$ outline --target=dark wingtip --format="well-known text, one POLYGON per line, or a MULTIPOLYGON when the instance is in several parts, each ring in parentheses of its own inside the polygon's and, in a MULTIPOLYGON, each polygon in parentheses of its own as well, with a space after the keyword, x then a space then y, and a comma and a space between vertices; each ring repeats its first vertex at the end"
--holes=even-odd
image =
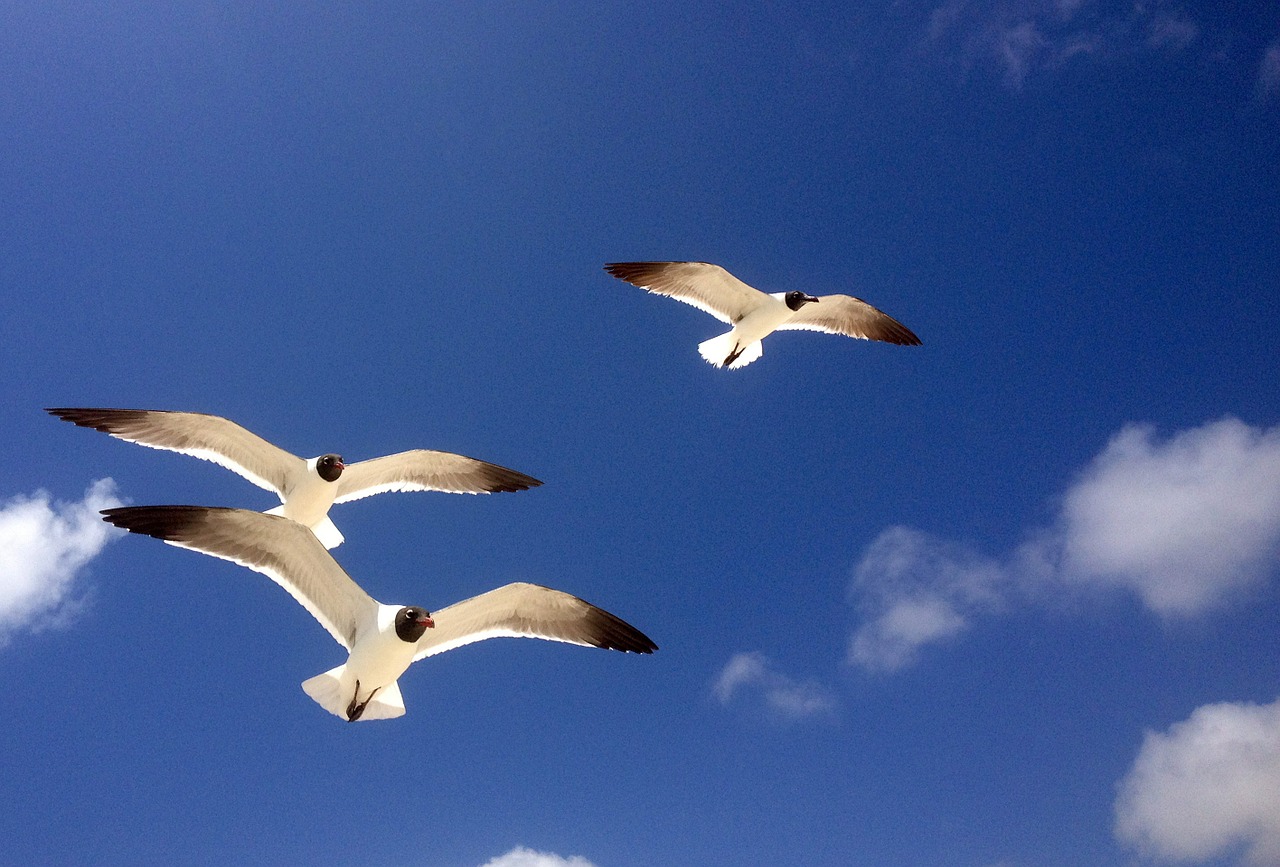
POLYGON ((46 412, 62 420, 81 426, 107 433, 114 433, 113 425, 136 420, 144 417, 153 411, 130 409, 57 407, 55 408, 44 408, 46 412))
POLYGON ((673 263, 665 262, 648 261, 646 262, 626 262, 608 263, 603 266, 606 272, 619 279, 640 286, 652 279, 657 271, 673 263))
POLYGON ((597 608, 599 619, 596 624, 598 630, 599 648, 642 654, 651 654, 659 647, 645 634, 630 624, 613 614, 597 608))
POLYGON ((179 540, 183 532, 216 508, 210 507, 183 505, 164 505, 160 506, 123 506, 100 510, 104 521, 133 533, 166 540, 179 540))
POLYGON ((489 464, 485 480, 485 490, 490 493, 497 492, 517 492, 540 486, 544 483, 535 478, 514 470, 494 464, 489 464))

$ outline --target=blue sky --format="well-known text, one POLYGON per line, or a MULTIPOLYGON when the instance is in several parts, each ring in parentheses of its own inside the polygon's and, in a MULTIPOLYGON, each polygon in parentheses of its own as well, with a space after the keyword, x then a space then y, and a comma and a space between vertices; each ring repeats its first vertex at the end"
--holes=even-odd
POLYGON ((4 680, 0 830, 5 862, 383 864, 413 859, 447 867, 621 867, 662 864, 975 865, 1277 864, 1280 850, 1280 16, 1262 4, 914 0, 860 4, 412 4, 348 5, 4 3, 0 31, 0 363, 8 392, 0 418, 9 447, 0 502, 0 675, 4 680), (406 717, 347 726, 315 706, 297 684, 341 662, 343 652, 301 608, 259 574, 100 525, 95 510, 115 502, 273 507, 272 498, 215 465, 120 442, 49 418, 46 405, 184 409, 224 415, 297 454, 365 458, 419 446, 462 452, 540 477, 543 488, 489 497, 393 494, 336 507, 337 561, 378 599, 435 608, 516 579, 548 584, 591 600, 642 628, 662 649, 644 658, 543 642, 490 641, 419 663, 402 678, 406 717), (608 277, 606 261, 711 260, 764 290, 854 293, 902 320, 925 344, 911 349, 793 331, 768 338, 763 358, 739 372, 711 369, 695 347, 722 329, 711 317, 608 277))

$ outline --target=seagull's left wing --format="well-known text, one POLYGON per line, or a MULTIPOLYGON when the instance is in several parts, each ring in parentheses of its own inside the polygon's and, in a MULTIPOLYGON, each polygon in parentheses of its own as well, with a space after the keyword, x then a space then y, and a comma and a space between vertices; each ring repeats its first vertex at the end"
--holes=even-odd
POLYGON ((191 506, 143 506, 103 509, 104 520, 116 526, 231 561, 265 575, 288 591, 341 645, 350 650, 363 626, 376 622, 377 604, 333 559, 308 527, 286 518, 239 509, 191 506))
POLYGON ((646 635, 616 616, 567 593, 528 583, 512 583, 452 605, 432 614, 435 625, 419 639, 415 660, 440 653, 470 643, 496 637, 528 637, 638 653, 651 653, 658 648, 646 635))
POLYGON ((719 265, 702 262, 625 262, 605 264, 604 268, 611 275, 651 292, 671 297, 689 304, 728 324, 735 324, 767 300, 765 294, 743 282, 719 265))
POLYGON ((915 334, 895 319, 866 302, 851 296, 838 294, 821 296, 818 303, 805 304, 787 321, 779 326, 779 330, 810 330, 880 341, 901 345, 920 345, 921 341, 915 334))
POLYGON ((336 504, 389 491, 423 491, 430 490, 459 493, 513 492, 539 486, 542 482, 528 475, 490 463, 448 452, 428 450, 413 450, 347 465, 339 478, 336 504))

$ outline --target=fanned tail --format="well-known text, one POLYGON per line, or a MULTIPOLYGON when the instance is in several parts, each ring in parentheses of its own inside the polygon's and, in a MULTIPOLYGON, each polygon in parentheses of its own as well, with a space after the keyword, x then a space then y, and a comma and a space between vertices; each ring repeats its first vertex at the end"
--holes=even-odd
POLYGON ((762 356, 762 342, 755 341, 743 347, 737 346, 735 333, 731 331, 700 343, 698 349, 704 359, 716 367, 741 368, 762 356))
MULTIPOLYGON (((341 686, 342 675, 345 669, 344 664, 302 682, 303 691, 326 710, 342 719, 347 721, 347 710, 353 697, 344 693, 341 686)), ((374 697, 368 701, 357 721, 397 718, 405 714, 402 695, 396 681, 378 690, 374 697)))
MULTIPOLYGON (((332 549, 342 544, 344 540, 343 534, 338 530, 327 515, 310 528, 326 549, 332 549)), ((265 511, 265 514, 284 516, 284 506, 281 505, 265 511)))

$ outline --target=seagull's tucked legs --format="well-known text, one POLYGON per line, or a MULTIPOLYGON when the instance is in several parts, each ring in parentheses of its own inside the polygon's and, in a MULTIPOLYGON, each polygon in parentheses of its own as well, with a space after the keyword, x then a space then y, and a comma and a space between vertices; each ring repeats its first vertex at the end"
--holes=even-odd
POLYGON ((698 347, 700 353, 705 360, 714 366, 735 369, 742 367, 761 357, 762 353, 762 341, 741 342, 736 329, 703 342, 698 347))
POLYGON ((353 722, 360 718, 369 702, 372 700, 379 690, 379 688, 375 688, 364 701, 357 704, 360 688, 360 682, 356 679, 355 690, 351 701, 348 705, 346 710, 348 721, 353 722))

